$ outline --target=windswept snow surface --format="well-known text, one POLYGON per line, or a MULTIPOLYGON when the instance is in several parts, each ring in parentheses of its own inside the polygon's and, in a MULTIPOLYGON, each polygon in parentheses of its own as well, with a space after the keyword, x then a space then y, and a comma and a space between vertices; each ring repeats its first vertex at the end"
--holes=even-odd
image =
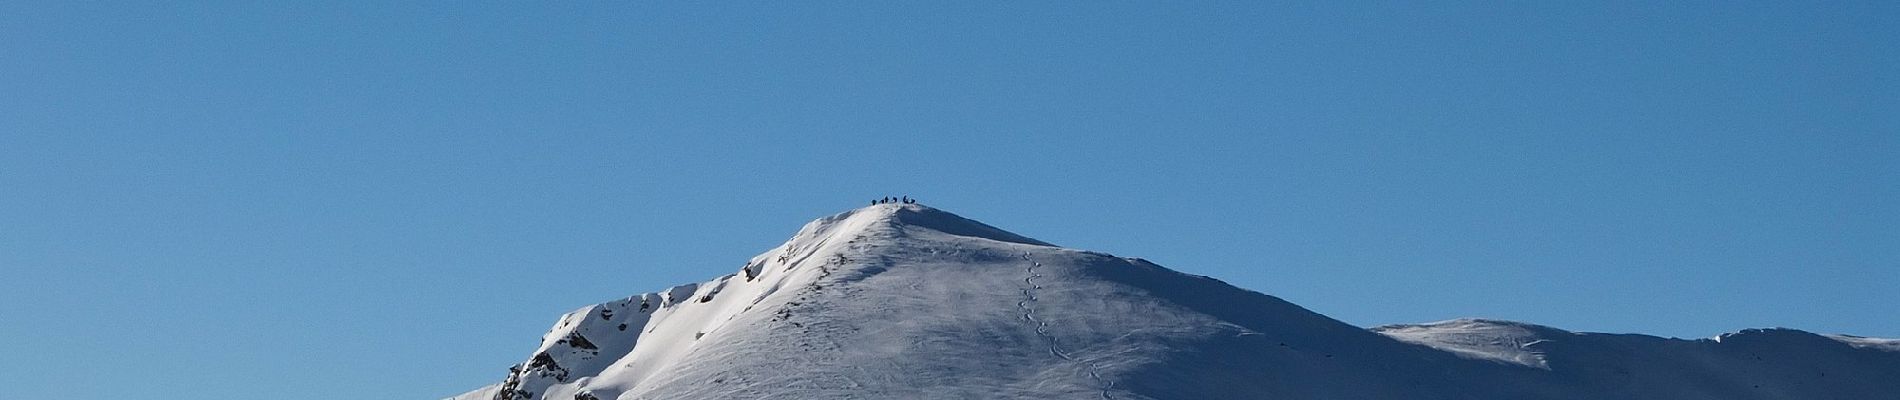
POLYGON ((1571 334, 1554 328, 1513 322, 1478 319, 1458 319, 1427 324, 1411 325, 1392 325, 1376 327, 1372 330, 1403 342, 1427 346, 1469 358, 1547 369, 1548 364, 1542 353, 1532 347, 1548 342, 1551 338, 1571 334))
POLYGON ((1214 279, 1175 272, 1143 260, 1061 248, 921 205, 891 204, 867 207, 813 221, 783 245, 751 259, 730 276, 581 308, 561 317, 526 361, 511 367, 501 382, 452 398, 458 400, 521 399, 999 399, 1230 399, 1257 398, 1333 399, 1752 399, 1895 398, 1900 395, 1900 354, 1893 340, 1818 335, 1792 330, 1748 330, 1705 341, 1584 333, 1505 321, 1467 320, 1361 329, 1270 296, 1240 289, 1214 279))
POLYGON ((1827 335, 1831 338, 1842 342, 1854 347, 1881 350, 1892 352, 1900 352, 1900 339, 1871 338, 1849 335, 1827 335))

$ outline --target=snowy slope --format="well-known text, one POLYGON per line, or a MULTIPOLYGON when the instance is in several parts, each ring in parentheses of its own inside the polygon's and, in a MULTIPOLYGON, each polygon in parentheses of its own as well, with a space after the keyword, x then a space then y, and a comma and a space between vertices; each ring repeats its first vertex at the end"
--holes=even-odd
POLYGON ((1464 320, 1363 329, 1325 317, 1274 297, 1229 286, 1215 279, 1178 273, 1142 260, 1060 248, 922 205, 876 205, 812 221, 783 245, 748 261, 738 272, 717 279, 581 308, 561 317, 526 361, 513 367, 501 382, 453 398, 460 399, 1033 398, 1170 399, 1247 398, 1422 398, 1426 399, 1593 398, 1764 399, 1790 398, 1893 398, 1900 390, 1900 355, 1893 340, 1817 335, 1791 330, 1750 330, 1703 341, 1582 333, 1504 321, 1464 320))
POLYGON ((1413 325, 1391 325, 1372 328, 1374 331, 1404 342, 1428 346, 1464 357, 1481 360, 1487 360, 1543 369, 1549 369, 1548 363, 1542 352, 1533 347, 1568 333, 1552 328, 1515 322, 1478 319, 1458 319, 1427 324, 1413 325))

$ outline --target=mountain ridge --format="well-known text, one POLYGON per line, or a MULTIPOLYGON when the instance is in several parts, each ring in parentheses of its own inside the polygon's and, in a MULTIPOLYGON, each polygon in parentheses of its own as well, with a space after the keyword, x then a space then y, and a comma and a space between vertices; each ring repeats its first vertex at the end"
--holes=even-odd
POLYGON ((1893 387, 1900 376, 1900 358, 1887 340, 1807 334, 1769 337, 1753 329, 1706 340, 1666 339, 1643 335, 1582 334, 1526 323, 1477 319, 1359 328, 1278 298, 1232 286, 1209 277, 1180 273, 1144 260, 1063 248, 919 204, 880 204, 832 215, 809 222, 784 244, 749 260, 739 271, 711 280, 585 307, 562 316, 527 360, 511 368, 504 380, 453 399, 840 398, 1221 398, 1270 396, 1300 398, 1588 398, 1629 396, 1659 398, 1803 398, 1893 387), (1828 362, 1870 364, 1873 370, 1794 379, 1779 369, 1700 365, 1732 358, 1729 349, 1755 350, 1756 355, 1783 347, 1830 350, 1828 362), (1622 379, 1626 388, 1598 387, 1609 378, 1622 379), (1649 373, 1643 363, 1675 367, 1649 373), (1654 349, 1675 358, 1650 359, 1654 349))

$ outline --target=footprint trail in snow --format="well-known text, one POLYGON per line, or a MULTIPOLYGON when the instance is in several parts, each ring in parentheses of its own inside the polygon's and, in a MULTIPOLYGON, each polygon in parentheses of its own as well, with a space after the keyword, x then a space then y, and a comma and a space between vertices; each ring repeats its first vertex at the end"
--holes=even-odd
MULTIPOLYGON (((1031 264, 1024 269, 1027 275, 1023 280, 1025 287, 1021 289, 1025 299, 1018 302, 1018 306, 1023 312, 1023 319, 1034 324, 1036 333, 1048 343, 1050 354, 1065 361, 1080 362, 1062 350, 1058 338, 1049 334, 1049 324, 1036 318, 1033 304, 1038 300, 1035 294, 1042 286, 1034 281, 1043 276, 1035 271, 1043 265, 1039 262, 1034 261, 1028 252, 1021 256, 1031 264)), ((1114 400, 1111 391, 1115 384, 1113 380, 1106 379, 1100 374, 1098 365, 1094 361, 1082 362, 1086 366, 1089 377, 1097 382, 1101 389, 1100 397, 1105 400, 1114 400)))

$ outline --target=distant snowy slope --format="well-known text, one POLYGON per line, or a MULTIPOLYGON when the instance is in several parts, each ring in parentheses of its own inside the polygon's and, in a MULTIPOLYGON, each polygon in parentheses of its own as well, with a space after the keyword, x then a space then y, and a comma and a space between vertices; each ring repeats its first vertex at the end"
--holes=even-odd
POLYGON ((1363 399, 1677 398, 1686 399, 1879 398, 1900 392, 1900 354, 1892 341, 1845 336, 1827 337, 1789 330, 1748 330, 1716 340, 1676 340, 1637 335, 1588 334, 1505 321, 1467 320, 1361 329, 1267 295, 1240 289, 1211 278, 1182 274, 1139 259, 1061 248, 931 208, 913 204, 872 206, 812 221, 783 245, 753 258, 732 275, 578 309, 561 317, 525 361, 510 368, 502 381, 453 399, 594 399, 933 398, 956 399, 1035 398, 1164 399, 1262 398, 1363 399))
POLYGON ((1828 337, 1842 342, 1854 347, 1887 351, 1892 352, 1900 352, 1900 339, 1893 339, 1871 338, 1849 335, 1828 335, 1828 337))
POLYGON ((1547 327, 1513 322, 1476 319, 1459 319, 1428 324, 1410 325, 1392 325, 1376 327, 1371 330, 1404 342, 1423 345, 1470 358, 1548 369, 1543 353, 1532 347, 1552 339, 1570 335, 1571 333, 1547 327))

